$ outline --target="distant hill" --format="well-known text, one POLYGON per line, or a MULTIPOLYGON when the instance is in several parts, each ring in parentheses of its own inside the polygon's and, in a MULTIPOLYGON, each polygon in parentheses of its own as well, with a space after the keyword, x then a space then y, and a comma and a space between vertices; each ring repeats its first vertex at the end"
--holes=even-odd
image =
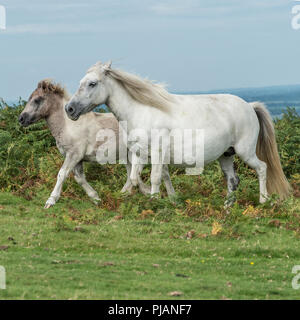
MULTIPOLYGON (((224 93, 228 93, 236 95, 242 98, 248 102, 256 101, 260 101, 265 103, 273 117, 280 117, 283 111, 288 107, 295 107, 296 111, 300 114, 300 85, 290 85, 288 86, 274 86, 254 88, 244 88, 224 89, 205 91, 181 92, 178 91, 173 93, 182 94, 201 94, 224 93)), ((19 100, 13 100, 5 102, 10 105, 17 104, 19 100)), ((103 105, 97 109, 103 109, 107 110, 107 107, 103 105)))
POLYGON ((248 102, 257 101, 264 102, 267 106, 272 116, 280 117, 283 111, 287 107, 295 107, 297 112, 300 114, 300 85, 291 85, 287 86, 276 86, 253 88, 246 88, 224 89, 207 91, 191 92, 180 92, 183 94, 200 94, 209 93, 207 94, 216 93, 228 93, 236 95, 242 98, 248 102))

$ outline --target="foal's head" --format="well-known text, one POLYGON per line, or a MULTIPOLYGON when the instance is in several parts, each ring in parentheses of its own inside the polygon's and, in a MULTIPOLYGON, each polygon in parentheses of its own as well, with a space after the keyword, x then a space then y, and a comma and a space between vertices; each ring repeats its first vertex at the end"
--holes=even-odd
POLYGON ((61 108, 61 103, 64 99, 68 100, 68 95, 65 89, 58 84, 56 84, 50 80, 46 79, 39 82, 37 87, 30 96, 28 101, 23 111, 19 117, 19 123, 25 127, 30 125, 40 120, 48 117, 54 112, 61 108))

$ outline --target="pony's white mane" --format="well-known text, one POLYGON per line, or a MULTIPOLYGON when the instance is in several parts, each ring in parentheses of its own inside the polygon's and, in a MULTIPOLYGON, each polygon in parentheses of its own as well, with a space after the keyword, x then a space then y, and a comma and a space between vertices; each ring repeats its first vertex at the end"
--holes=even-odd
MULTIPOLYGON (((128 73, 121 70, 114 69, 108 68, 104 68, 106 74, 112 78, 118 81, 134 100, 146 105, 157 108, 166 112, 171 103, 174 99, 172 95, 166 91, 164 84, 156 83, 150 80, 142 78, 136 75, 128 73)), ((99 73, 99 68, 106 66, 100 63, 98 63, 91 67, 87 72, 93 72, 98 71, 99 73)))

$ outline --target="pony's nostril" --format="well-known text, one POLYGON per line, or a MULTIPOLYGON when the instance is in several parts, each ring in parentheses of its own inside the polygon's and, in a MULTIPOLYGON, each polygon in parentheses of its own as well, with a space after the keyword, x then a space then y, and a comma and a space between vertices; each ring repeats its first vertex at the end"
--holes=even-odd
POLYGON ((73 113, 74 111, 73 107, 70 106, 68 109, 69 113, 73 113))
POLYGON ((19 117, 19 121, 21 124, 24 123, 24 118, 25 117, 21 116, 19 117))
POLYGON ((74 109, 71 105, 67 104, 65 108, 67 113, 70 114, 72 114, 74 111, 74 109))

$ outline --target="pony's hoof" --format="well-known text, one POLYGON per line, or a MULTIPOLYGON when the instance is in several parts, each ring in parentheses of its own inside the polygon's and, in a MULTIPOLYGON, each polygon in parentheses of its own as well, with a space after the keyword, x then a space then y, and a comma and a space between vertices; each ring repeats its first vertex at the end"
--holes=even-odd
POLYGON ((122 190, 119 192, 124 193, 132 194, 132 186, 130 187, 125 187, 127 188, 123 187, 122 190))
POLYGON ((225 210, 231 208, 233 205, 235 201, 236 200, 231 200, 233 199, 230 200, 226 200, 224 203, 224 208, 225 210))
POLYGON ((227 196, 227 198, 224 203, 224 209, 228 209, 233 206, 236 201, 236 196, 234 192, 233 192, 227 196))
POLYGON ((139 188, 139 189, 142 194, 147 195, 151 194, 151 188, 146 186, 141 187, 140 185, 139 188))
POLYGON ((263 204, 267 202, 268 198, 268 197, 261 196, 259 200, 260 204, 263 204))

